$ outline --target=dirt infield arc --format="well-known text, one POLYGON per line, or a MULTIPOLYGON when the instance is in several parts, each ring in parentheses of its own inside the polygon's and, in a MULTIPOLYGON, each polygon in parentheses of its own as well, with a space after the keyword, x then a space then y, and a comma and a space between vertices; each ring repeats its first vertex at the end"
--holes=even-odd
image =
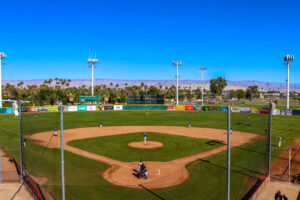
MULTIPOLYGON (((193 127, 191 128, 171 126, 116 126, 112 127, 105 127, 101 128, 95 127, 64 130, 64 138, 65 150, 81 156, 112 165, 103 173, 103 177, 108 181, 116 185, 135 188, 141 188, 141 186, 153 189, 154 188, 163 188, 178 185, 182 183, 188 179, 189 173, 185 166, 189 163, 196 160, 225 151, 227 147, 224 146, 207 151, 171 161, 167 162, 145 162, 146 165, 150 173, 149 179, 137 179, 133 174, 133 169, 137 168, 139 162, 123 162, 69 146, 67 143, 74 140, 104 136, 142 132, 155 132, 199 138, 217 140, 223 143, 227 144, 227 134, 226 130, 193 127)), ((231 136, 231 148, 253 141, 263 138, 263 136, 254 134, 234 131, 231 136)), ((52 136, 54 132, 44 132, 26 136, 26 137, 34 140, 38 145, 46 146, 49 140, 52 136)), ((57 137, 53 137, 49 145, 50 148, 60 148, 60 133, 57 137)))

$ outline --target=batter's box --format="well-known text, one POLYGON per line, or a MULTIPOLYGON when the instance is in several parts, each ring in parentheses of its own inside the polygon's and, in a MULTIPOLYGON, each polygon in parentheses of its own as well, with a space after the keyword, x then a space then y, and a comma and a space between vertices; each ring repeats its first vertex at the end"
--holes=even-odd
POLYGON ((153 169, 149 170, 149 175, 152 176, 160 176, 161 175, 160 170, 161 169, 153 169))

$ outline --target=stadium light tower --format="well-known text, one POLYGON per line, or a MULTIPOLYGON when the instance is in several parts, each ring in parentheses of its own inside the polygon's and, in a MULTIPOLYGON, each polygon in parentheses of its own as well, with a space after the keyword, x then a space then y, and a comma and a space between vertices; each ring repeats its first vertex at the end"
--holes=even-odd
POLYGON ((203 67, 198 69, 201 70, 202 74, 202 84, 201 88, 202 100, 202 107, 204 105, 203 100, 203 75, 204 71, 208 68, 203 67))
POLYGON ((2 59, 6 58, 6 54, 2 52, 0 52, 0 108, 2 108, 2 84, 1 73, 1 69, 2 59))
POLYGON ((294 55, 285 55, 284 57, 284 61, 286 62, 282 63, 287 65, 287 88, 286 95, 287 101, 286 106, 288 110, 289 108, 289 67, 293 66, 292 65, 292 61, 294 60, 294 55))
POLYGON ((91 63, 91 66, 88 66, 92 68, 92 96, 94 96, 94 68, 95 66, 94 65, 101 60, 94 58, 93 59, 89 58, 88 61, 88 63, 91 63))
POLYGON ((178 100, 178 77, 179 79, 178 70, 178 66, 181 66, 181 61, 173 61, 173 66, 176 66, 177 73, 176 76, 176 104, 177 106, 179 101, 178 100))

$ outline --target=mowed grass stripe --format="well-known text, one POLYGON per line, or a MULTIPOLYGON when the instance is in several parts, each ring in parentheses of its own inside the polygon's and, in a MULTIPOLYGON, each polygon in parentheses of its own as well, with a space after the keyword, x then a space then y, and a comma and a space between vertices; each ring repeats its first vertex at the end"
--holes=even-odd
POLYGON ((222 146, 223 144, 217 141, 213 140, 204 139, 160 133, 147 133, 148 140, 162 142, 163 146, 159 148, 147 149, 140 149, 127 146, 131 142, 136 142, 143 141, 143 133, 132 133, 124 135, 117 135, 83 139, 79 140, 75 140, 68 143, 71 146, 87 151, 97 154, 105 156, 113 159, 125 162, 129 162, 138 161, 141 159, 145 161, 169 161, 192 155, 198 153, 222 146))

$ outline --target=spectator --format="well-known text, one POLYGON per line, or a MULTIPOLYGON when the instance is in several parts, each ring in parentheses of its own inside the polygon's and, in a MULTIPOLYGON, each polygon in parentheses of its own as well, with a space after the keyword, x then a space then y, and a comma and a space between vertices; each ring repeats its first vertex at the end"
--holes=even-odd
POLYGON ((282 200, 282 195, 280 191, 278 191, 275 195, 275 200, 282 200))
POLYGON ((288 200, 288 199, 285 195, 285 193, 282 197, 283 200, 288 200))

